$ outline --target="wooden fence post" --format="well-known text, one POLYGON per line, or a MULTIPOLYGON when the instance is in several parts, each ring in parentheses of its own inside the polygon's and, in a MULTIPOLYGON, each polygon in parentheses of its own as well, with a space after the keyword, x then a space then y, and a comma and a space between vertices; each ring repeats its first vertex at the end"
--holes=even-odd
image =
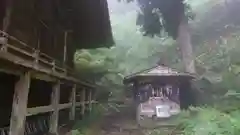
POLYGON ((52 106, 54 110, 52 114, 50 119, 49 132, 52 134, 57 135, 58 133, 58 123, 59 111, 58 104, 59 106, 60 92, 60 81, 59 81, 55 84, 54 84, 52 93, 51 102, 52 106))
POLYGON ((81 95, 81 114, 84 115, 85 113, 85 96, 86 98, 85 90, 86 92, 85 88, 84 88, 81 93, 82 97, 81 95))
POLYGON ((75 120, 75 116, 76 104, 76 87, 77 87, 75 83, 72 88, 71 97, 70 96, 70 101, 72 104, 70 112, 70 118, 68 119, 72 120, 75 120))
POLYGON ((27 110, 28 96, 30 85, 30 79, 31 81, 30 73, 28 72, 23 75, 21 75, 19 80, 15 85, 15 90, 13 98, 12 111, 10 123, 10 128, 9 135, 23 135, 24 133, 25 125, 27 110))

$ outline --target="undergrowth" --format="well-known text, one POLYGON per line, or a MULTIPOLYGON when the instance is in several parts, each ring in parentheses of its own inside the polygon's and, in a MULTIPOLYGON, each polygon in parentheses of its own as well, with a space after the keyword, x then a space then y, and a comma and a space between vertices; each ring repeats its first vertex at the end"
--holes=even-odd
MULTIPOLYGON (((239 122, 240 116, 240 110, 235 111, 227 113, 221 111, 211 107, 200 107, 196 108, 191 108, 187 111, 183 111, 179 116, 180 117, 176 120, 177 124, 177 130, 180 131, 182 135, 240 135, 240 120, 239 122)), ((165 135, 161 132, 160 128, 149 133, 149 135, 165 135)))
MULTIPOLYGON (((193 110, 196 114, 192 116, 190 115, 191 116, 187 119, 184 119, 181 123, 184 135, 239 135, 240 133, 240 123, 235 115, 225 113, 213 108, 207 107, 203 108, 193 108, 191 111, 193 110)), ((237 112, 233 113, 236 114, 236 113, 237 112)))
POLYGON ((72 133, 72 135, 85 135, 88 131, 91 125, 92 124, 97 121, 101 119, 103 111, 102 113, 102 107, 98 106, 100 105, 95 105, 90 113, 81 120, 80 120, 77 122, 76 123, 73 128, 72 133))
POLYGON ((74 126, 72 131, 72 135, 87 135, 90 130, 91 132, 92 124, 93 126, 95 122, 100 121, 104 113, 112 111, 117 112, 119 112, 118 107, 120 107, 116 104, 107 103, 103 104, 99 103, 99 104, 93 106, 93 108, 91 112, 81 120, 78 121, 74 126))

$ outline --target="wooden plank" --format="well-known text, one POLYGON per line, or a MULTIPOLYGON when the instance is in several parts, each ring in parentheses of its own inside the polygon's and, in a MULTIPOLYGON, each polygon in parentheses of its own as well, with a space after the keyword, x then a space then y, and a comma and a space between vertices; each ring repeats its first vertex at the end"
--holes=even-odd
POLYGON ((69 119, 72 120, 76 119, 75 118, 76 104, 76 86, 77 88, 76 84, 74 84, 72 90, 70 100, 72 104, 71 108, 70 113, 69 119))
POLYGON ((81 105, 85 103, 80 102, 76 102, 76 107, 83 106, 81 105))
POLYGON ((85 94, 86 90, 84 88, 81 92, 82 97, 81 95, 81 102, 84 104, 81 104, 81 114, 84 115, 85 113, 85 103, 84 105, 85 101, 86 93, 85 94))
POLYGON ((99 102, 92 100, 92 102, 91 100, 92 104, 97 104, 99 102))
MULTIPOLYGON (((84 105, 88 105, 90 103, 87 101, 83 102, 76 102, 76 107, 83 106, 84 105)), ((95 104, 99 102, 96 101, 91 101, 91 103, 95 104)))
POLYGON ((50 76, 46 74, 35 72, 32 73, 32 78, 38 79, 39 80, 43 80, 49 82, 55 82, 58 80, 54 77, 50 76))
POLYGON ((71 108, 72 104, 73 103, 66 103, 64 104, 60 104, 58 105, 58 109, 61 110, 69 108, 71 108))
MULTIPOLYGON (((49 112, 53 112, 54 110, 53 106, 51 105, 47 106, 42 106, 38 107, 30 108, 27 109, 27 116, 37 115, 37 114, 49 112)), ((60 110, 70 108, 72 109, 73 105, 72 101, 71 103, 59 104, 58 106, 58 110, 60 110)), ((85 104, 80 102, 76 103, 75 101, 75 107, 78 106, 82 106, 80 105, 85 104)), ((75 111, 74 113, 73 115, 75 115, 75 111)), ((73 109, 75 110, 75 108, 73 109)))
POLYGON ((31 108, 28 108, 27 111, 28 112, 27 115, 28 116, 36 115, 42 113, 50 112, 54 111, 53 106, 51 105, 47 106, 43 106, 31 108))
POLYGON ((24 133, 25 125, 27 110, 28 95, 30 86, 30 73, 28 72, 21 76, 20 77, 19 81, 15 84, 15 90, 13 100, 12 111, 10 123, 10 128, 9 135, 23 135, 24 133))
POLYGON ((54 84, 53 89, 51 100, 51 105, 52 105, 54 110, 52 114, 51 115, 49 128, 49 132, 52 134, 56 135, 58 134, 57 130, 58 132, 58 126, 59 110, 58 108, 60 96, 60 81, 58 81, 54 84))

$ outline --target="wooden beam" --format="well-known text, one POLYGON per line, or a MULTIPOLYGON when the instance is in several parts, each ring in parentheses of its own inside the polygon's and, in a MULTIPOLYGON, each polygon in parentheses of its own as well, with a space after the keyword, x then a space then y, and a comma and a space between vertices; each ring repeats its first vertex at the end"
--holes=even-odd
POLYGON ((57 130, 58 132, 58 126, 59 110, 58 108, 60 96, 60 81, 58 81, 54 84, 53 89, 51 100, 51 103, 53 107, 54 110, 51 116, 49 126, 49 132, 54 135, 57 135, 58 134, 57 130))
POLYGON ((81 105, 85 103, 80 102, 76 102, 76 107, 83 106, 81 105))
POLYGON ((36 66, 34 66, 33 62, 28 60, 23 59, 17 56, 7 52, 0 51, 0 58, 3 59, 7 60, 13 63, 13 64, 20 65, 24 67, 32 69, 42 73, 44 73, 58 78, 61 79, 74 82, 78 84, 86 86, 92 88, 97 87, 93 84, 89 83, 81 81, 80 81, 76 78, 74 77, 66 76, 66 74, 57 72, 54 72, 50 69, 44 67, 40 65, 36 66))
POLYGON ((85 87, 81 92, 82 97, 81 95, 81 102, 84 103, 80 105, 82 105, 81 108, 81 114, 84 115, 85 113, 85 99, 86 95, 85 91, 86 93, 85 87))
POLYGON ((52 105, 48 105, 50 106, 42 106, 38 107, 30 108, 27 109, 27 116, 37 115, 38 114, 42 113, 51 112, 55 110, 53 109, 52 105))
POLYGON ((45 81, 50 82, 55 82, 58 80, 56 78, 43 73, 35 72, 32 73, 32 78, 35 78, 36 79, 45 81))
POLYGON ((70 119, 70 120, 74 120, 75 118, 76 103, 76 86, 77 88, 76 84, 74 84, 72 90, 70 100, 72 104, 70 112, 70 117, 69 115, 70 119))
POLYGON ((13 100, 12 111, 10 123, 10 128, 9 135, 23 135, 24 133, 25 125, 27 110, 28 95, 30 86, 30 73, 28 72, 21 76, 20 77, 19 81, 15 84, 15 90, 13 100))
POLYGON ((64 109, 71 108, 72 104, 73 103, 65 103, 63 104, 59 104, 58 106, 58 110, 63 110, 64 109))

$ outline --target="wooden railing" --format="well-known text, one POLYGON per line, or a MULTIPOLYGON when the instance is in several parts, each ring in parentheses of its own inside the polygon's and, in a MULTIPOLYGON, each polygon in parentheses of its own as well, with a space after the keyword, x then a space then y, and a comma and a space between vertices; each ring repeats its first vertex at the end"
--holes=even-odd
MULTIPOLYGON (((33 69, 36 73, 35 77, 37 78, 46 79, 46 77, 38 74, 41 73, 47 74, 51 76, 70 81, 81 84, 88 85, 90 87, 94 86, 92 84, 85 80, 86 81, 81 81, 76 78, 76 74, 72 68, 68 67, 65 63, 55 59, 52 57, 46 54, 41 52, 39 49, 33 48, 22 41, 0 30, 0 58, 13 62, 15 64, 26 67, 27 68, 33 69)), ((10 70, 8 69, 4 69, 8 71, 6 72, 12 72, 10 73, 15 74, 19 72, 17 71, 9 71, 10 70)), ((55 79, 48 77, 48 80, 55 81, 55 79)))

